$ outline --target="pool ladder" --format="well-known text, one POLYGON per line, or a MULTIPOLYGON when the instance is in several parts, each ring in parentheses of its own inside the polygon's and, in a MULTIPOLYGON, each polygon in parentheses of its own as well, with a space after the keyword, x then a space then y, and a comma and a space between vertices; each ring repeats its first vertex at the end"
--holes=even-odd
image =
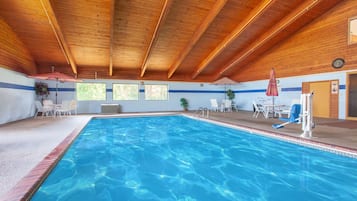
POLYGON ((209 118, 209 109, 205 107, 201 107, 196 111, 198 112, 196 112, 199 117, 205 118, 209 118))

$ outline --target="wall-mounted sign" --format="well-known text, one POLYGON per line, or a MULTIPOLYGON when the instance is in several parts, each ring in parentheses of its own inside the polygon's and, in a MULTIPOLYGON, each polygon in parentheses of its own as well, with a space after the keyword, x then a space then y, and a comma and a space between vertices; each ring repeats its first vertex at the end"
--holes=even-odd
POLYGON ((335 81, 331 81, 331 94, 338 94, 339 89, 339 85, 337 80, 333 80, 335 81))

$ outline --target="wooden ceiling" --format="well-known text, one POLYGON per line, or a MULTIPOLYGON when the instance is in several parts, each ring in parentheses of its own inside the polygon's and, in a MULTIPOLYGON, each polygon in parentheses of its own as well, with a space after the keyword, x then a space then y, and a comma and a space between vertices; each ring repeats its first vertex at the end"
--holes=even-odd
MULTIPOLYGON (((112 79, 192 81, 213 81, 225 76, 234 77, 241 69, 249 67, 249 63, 259 58, 262 54, 281 42, 336 5, 340 0, 188 0, 0 0, 0 16, 11 28, 27 49, 35 64, 37 72, 42 73, 51 71, 51 66, 55 66, 57 71, 64 72, 81 78, 94 79, 94 73, 100 78, 112 79)), ((32 74, 25 65, 22 70, 28 74, 32 74)))

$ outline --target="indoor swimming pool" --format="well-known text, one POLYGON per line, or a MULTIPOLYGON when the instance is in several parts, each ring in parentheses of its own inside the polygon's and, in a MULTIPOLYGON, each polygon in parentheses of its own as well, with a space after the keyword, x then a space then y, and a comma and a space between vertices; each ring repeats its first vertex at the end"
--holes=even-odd
POLYGON ((170 201, 300 201, 324 201, 328 200, 353 201, 357 198, 357 159, 268 137, 224 126, 179 115, 166 116, 103 118, 95 118, 91 120, 41 185, 31 199, 35 201, 42 200, 86 200, 157 201, 161 200, 170 201))

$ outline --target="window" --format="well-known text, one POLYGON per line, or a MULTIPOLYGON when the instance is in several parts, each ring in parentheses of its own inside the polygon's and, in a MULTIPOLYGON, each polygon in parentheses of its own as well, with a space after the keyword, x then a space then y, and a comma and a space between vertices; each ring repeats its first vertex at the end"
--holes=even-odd
POLYGON ((106 100, 106 84, 102 83, 77 83, 76 86, 77 100, 81 101, 96 100, 106 100))
POLYGON ((168 98, 168 86, 166 85, 145 85, 145 100, 167 100, 168 98))
POLYGON ((139 96, 139 86, 136 84, 113 84, 113 100, 138 100, 139 96))
POLYGON ((353 44, 357 43, 357 18, 353 18, 349 20, 349 44, 353 44))

